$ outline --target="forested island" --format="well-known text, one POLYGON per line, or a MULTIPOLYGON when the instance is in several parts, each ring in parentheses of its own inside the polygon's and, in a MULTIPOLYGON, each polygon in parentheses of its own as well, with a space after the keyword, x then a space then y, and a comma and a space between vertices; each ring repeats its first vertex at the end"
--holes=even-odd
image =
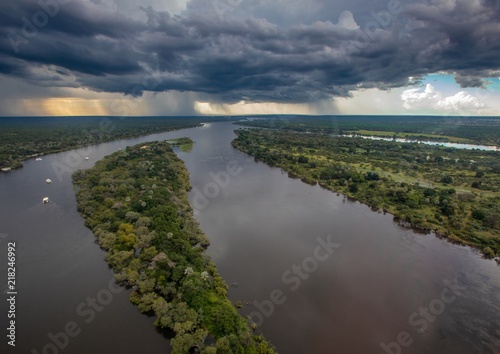
MULTIPOLYGON (((290 177, 302 179, 305 183, 318 184, 327 189, 340 193, 364 203, 376 210, 392 213, 401 224, 426 232, 432 231, 454 242, 471 246, 481 250, 486 257, 500 257, 500 153, 496 151, 464 150, 413 143, 402 143, 346 137, 334 137, 323 134, 303 133, 288 130, 244 129, 236 131, 237 137, 232 143, 234 147, 267 163, 287 171, 290 177)), ((260 121, 258 125, 271 127, 271 121, 260 121)))
MULTIPOLYGON (((149 142, 121 150, 98 161, 93 169, 76 171, 73 178, 77 191, 78 210, 83 215, 86 225, 93 231, 99 245, 107 251, 106 260, 113 269, 118 282, 133 289, 129 298, 144 313, 153 314, 157 317, 155 325, 173 333, 171 341, 172 353, 227 353, 270 354, 275 352, 271 345, 260 335, 253 333, 244 317, 239 314, 234 305, 226 298, 228 287, 217 271, 216 267, 205 252, 209 242, 195 220, 187 198, 190 188, 188 171, 167 142, 149 142)), ((193 143, 189 138, 183 138, 182 144, 193 143)))
POLYGON ((32 117, 12 118, 0 117, 0 168, 13 169, 21 168, 23 160, 47 154, 54 153, 119 139, 127 139, 162 132, 195 127, 206 121, 221 121, 233 119, 229 117, 105 117, 32 117))

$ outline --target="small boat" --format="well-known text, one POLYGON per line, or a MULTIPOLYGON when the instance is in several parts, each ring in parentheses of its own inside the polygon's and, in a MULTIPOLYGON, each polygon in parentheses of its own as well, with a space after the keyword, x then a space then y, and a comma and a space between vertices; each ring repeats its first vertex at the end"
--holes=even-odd
POLYGON ((44 205, 45 203, 49 203, 49 197, 44 197, 43 200, 44 205))
POLYGON ((36 161, 42 161, 42 158, 36 158, 35 162, 36 161))
POLYGON ((89 157, 85 157, 85 160, 89 160, 89 157))
POLYGON ((52 180, 50 179, 46 179, 46 183, 48 184, 52 183, 52 180))

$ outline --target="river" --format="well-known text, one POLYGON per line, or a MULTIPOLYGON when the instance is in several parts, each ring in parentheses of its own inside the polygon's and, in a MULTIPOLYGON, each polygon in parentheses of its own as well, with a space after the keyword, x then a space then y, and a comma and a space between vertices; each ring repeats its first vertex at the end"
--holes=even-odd
MULTIPOLYGON (((395 225, 391 216, 373 212, 367 207, 315 186, 311 186, 290 178, 279 169, 257 162, 230 146, 236 127, 229 123, 209 123, 201 127, 102 144, 79 150, 45 156, 42 161, 26 161, 22 170, 0 175, 0 277, 6 280, 6 241, 16 241, 16 336, 16 347, 8 349, 7 353, 69 353, 76 354, 99 353, 168 353, 168 340, 153 327, 154 319, 141 314, 128 300, 128 292, 115 287, 101 251, 78 213, 70 174, 74 169, 91 167, 96 161, 113 152, 141 142, 189 136, 196 142, 191 153, 175 150, 189 170, 193 187, 190 196, 199 223, 211 241, 209 252, 230 287, 229 295, 232 300, 245 302, 242 312, 249 315, 280 352, 285 354, 378 353, 418 353, 500 353, 498 322, 500 315, 500 269, 494 261, 486 260, 470 248, 453 245, 432 235, 422 235, 395 225), (41 204, 44 196, 50 196, 50 204, 41 204), (44 183, 49 177, 53 184, 44 183)), ((1 328, 6 328, 6 301, 2 300, 1 328)))
POLYGON ((393 141, 403 143, 414 143, 446 147, 451 148, 471 150, 495 151, 499 151, 498 146, 488 145, 471 144, 461 143, 442 142, 436 141, 422 140, 416 139, 396 138, 382 137, 378 136, 356 135, 343 135, 349 137, 360 137, 364 139, 376 140, 387 141, 393 141))

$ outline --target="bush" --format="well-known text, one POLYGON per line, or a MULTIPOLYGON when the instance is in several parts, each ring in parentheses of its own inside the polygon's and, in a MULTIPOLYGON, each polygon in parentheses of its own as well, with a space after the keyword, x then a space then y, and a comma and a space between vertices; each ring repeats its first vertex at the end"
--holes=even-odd
POLYGON ((355 184, 351 184, 349 187, 349 191, 352 193, 357 193, 359 191, 359 187, 358 184, 354 183, 355 184))
POLYGON ((453 182, 453 178, 451 176, 447 175, 446 175, 441 178, 440 182, 444 184, 452 184, 453 182))
POLYGON ((298 162, 301 163, 308 163, 309 161, 310 160, 306 157, 302 155, 300 157, 299 155, 298 162))
POLYGON ((476 209, 472 211, 472 218, 476 219, 477 220, 483 220, 487 217, 486 216, 485 212, 481 209, 476 209))
POLYGON ((494 258, 495 256, 495 252, 490 248, 492 247, 485 247, 483 250, 483 252, 486 258, 494 258))

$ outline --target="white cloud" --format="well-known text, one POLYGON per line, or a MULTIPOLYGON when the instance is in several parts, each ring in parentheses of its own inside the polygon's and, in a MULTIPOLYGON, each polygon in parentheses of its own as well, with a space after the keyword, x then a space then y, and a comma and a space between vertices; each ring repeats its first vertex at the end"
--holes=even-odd
POLYGON ((472 96, 464 91, 461 91, 453 96, 446 97, 438 102, 437 102, 436 106, 448 112, 459 113, 466 113, 471 111, 475 113, 487 107, 482 101, 472 96))
POLYGON ((401 95, 404 109, 415 111, 419 113, 437 113, 465 115, 472 115, 486 113, 487 105, 481 100, 465 91, 461 91, 452 96, 446 96, 441 92, 437 91, 433 85, 427 84, 424 90, 420 89, 413 89, 405 90, 401 95))
POLYGON ((402 93, 401 98, 404 101, 403 106, 405 109, 426 108, 434 105, 441 99, 441 95, 431 84, 427 84, 423 92, 420 88, 415 89, 411 89, 407 90, 402 93))
POLYGON ((351 11, 343 11, 339 16, 339 20, 337 24, 339 26, 343 28, 352 30, 356 30, 360 28, 358 24, 356 22, 351 11))

